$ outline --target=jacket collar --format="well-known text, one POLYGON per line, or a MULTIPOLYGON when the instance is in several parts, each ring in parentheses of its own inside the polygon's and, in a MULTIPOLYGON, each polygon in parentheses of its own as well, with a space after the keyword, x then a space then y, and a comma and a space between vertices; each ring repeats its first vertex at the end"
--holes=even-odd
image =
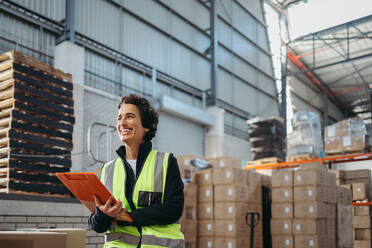
MULTIPOLYGON (((152 143, 148 141, 141 144, 140 143, 137 159, 137 165, 139 164, 143 164, 144 160, 145 160, 152 149, 152 143)), ((119 157, 121 157, 125 162, 126 160, 126 149, 125 145, 121 145, 118 150, 116 150, 117 153, 119 157)))

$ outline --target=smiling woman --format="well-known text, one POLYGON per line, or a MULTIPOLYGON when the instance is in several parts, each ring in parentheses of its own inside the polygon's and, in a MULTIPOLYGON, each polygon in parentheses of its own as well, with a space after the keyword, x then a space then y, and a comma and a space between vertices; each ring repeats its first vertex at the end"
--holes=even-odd
POLYGON ((151 139, 156 135, 158 120, 158 114, 146 99, 136 95, 132 94, 122 98, 119 107, 117 118, 117 128, 119 137, 124 144, 117 150, 118 158, 105 164, 102 169, 101 180, 118 201, 112 205, 113 198, 104 203, 96 197, 96 212, 90 216, 88 223, 90 227, 97 232, 106 232, 106 239, 105 248, 112 247, 134 247, 183 247, 184 237, 180 230, 180 218, 182 214, 184 201, 183 184, 176 159, 172 153, 164 153, 152 149, 151 139), (124 212, 128 212, 134 222, 121 221, 117 220, 124 212))

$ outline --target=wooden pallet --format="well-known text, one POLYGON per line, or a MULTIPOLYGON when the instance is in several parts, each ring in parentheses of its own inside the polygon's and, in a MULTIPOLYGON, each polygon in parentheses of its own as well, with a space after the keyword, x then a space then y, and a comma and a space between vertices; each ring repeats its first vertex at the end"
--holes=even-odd
POLYGON ((316 155, 310 154, 303 154, 303 155, 287 156, 286 159, 287 162, 301 161, 306 160, 310 160, 318 157, 314 156, 316 155))
POLYGON ((365 153, 365 149, 361 149, 363 150, 358 150, 346 151, 334 153, 326 153, 326 156, 339 156, 353 154, 360 154, 365 153))
POLYGON ((264 164, 277 163, 282 162, 282 159, 275 157, 269 157, 271 158, 266 158, 250 161, 246 161, 246 165, 254 165, 252 166, 257 165, 264 164))
POLYGON ((75 120, 74 113, 73 88, 71 75, 55 69, 43 63, 23 55, 16 51, 10 51, 0 56, 0 193, 19 193, 36 194, 59 195, 64 196, 70 193, 55 176, 55 172, 68 172, 71 166, 72 134, 75 120))

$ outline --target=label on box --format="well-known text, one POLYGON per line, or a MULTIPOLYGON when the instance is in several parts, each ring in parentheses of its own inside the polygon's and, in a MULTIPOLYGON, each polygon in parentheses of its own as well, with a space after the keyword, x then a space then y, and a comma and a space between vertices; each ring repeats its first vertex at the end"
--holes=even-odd
POLYGON ((206 190, 205 193, 208 198, 210 195, 210 190, 206 190))
POLYGON ((289 213, 289 208, 287 207, 285 207, 285 213, 289 213))
POLYGON ((204 174, 205 181, 206 180, 210 179, 209 178, 209 174, 208 173, 204 174))
POLYGON ((287 175, 285 175, 285 181, 289 181, 289 176, 287 175))
POLYGON ((332 137, 335 136, 335 126, 331 125, 333 126, 329 126, 327 127, 328 133, 328 137, 332 137))
POLYGON ((284 194, 285 197, 289 197, 289 192, 287 191, 285 191, 284 194))
POLYGON ((228 242, 228 248, 232 248, 232 242, 228 242))
POLYGON ((313 194, 312 190, 308 190, 308 195, 310 198, 313 194))
POLYGON ((228 188, 228 195, 232 195, 233 191, 234 190, 230 188, 229 190, 228 188))
POLYGON ((301 230, 301 225, 299 224, 296 225, 296 230, 299 231, 301 230))
POLYGON ((220 167, 224 167, 224 161, 222 159, 220 162, 220 167))
POLYGON ((357 188, 357 192, 360 192, 361 190, 361 188, 357 188))
POLYGON ((289 227, 288 223, 284 223, 284 229, 286 229, 286 231, 289 227))
POLYGON ((314 211, 314 209, 311 205, 309 208, 309 213, 313 213, 314 211))
POLYGON ((184 165, 187 165, 185 166, 189 165, 189 160, 184 160, 184 165))
POLYGON ((285 245, 289 246, 290 244, 290 240, 286 239, 285 241, 285 245))
POLYGON ((226 173, 226 178, 230 178, 231 174, 231 172, 229 171, 227 172, 226 173))
POLYGON ((230 213, 231 214, 233 210, 233 207, 228 207, 228 213, 230 213))
POLYGON ((208 241, 207 245, 208 247, 212 247, 212 242, 208 241))
POLYGON ((211 208, 209 207, 207 207, 206 210, 207 213, 210 213, 211 212, 211 208))
POLYGON ((298 175, 297 177, 297 181, 300 182, 301 182, 302 178, 301 175, 298 175))
POLYGON ((314 241, 313 240, 309 240, 309 246, 312 247, 314 246, 314 241))
POLYGON ((351 137, 349 136, 344 136, 343 139, 343 146, 351 146, 351 137))
POLYGON ((233 228, 232 224, 229 224, 228 226, 228 230, 231 231, 233 230, 233 228))
POLYGON ((207 230, 211 230, 211 224, 207 224, 207 230))

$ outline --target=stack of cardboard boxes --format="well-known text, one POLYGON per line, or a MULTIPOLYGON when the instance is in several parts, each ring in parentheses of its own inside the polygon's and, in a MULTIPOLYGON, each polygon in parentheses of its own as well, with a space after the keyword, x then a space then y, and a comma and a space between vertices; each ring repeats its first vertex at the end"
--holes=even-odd
POLYGON ((184 207, 183 214, 181 220, 181 230, 184 235, 185 239, 185 248, 197 248, 197 232, 198 228, 197 207, 197 187, 195 175, 195 167, 191 166, 190 161, 196 156, 186 155, 184 156, 178 156, 177 159, 181 175, 184 182, 184 207))
MULTIPOLYGON (((225 157, 209 159, 214 169, 201 170, 197 172, 198 194, 198 214, 199 220, 198 243, 200 248, 218 247, 225 248, 229 248, 248 247, 250 240, 250 229, 245 220, 245 216, 248 211, 257 212, 262 216, 261 203, 261 188, 262 184, 261 175, 253 172, 245 171, 241 169, 241 161, 225 157)), ((262 224, 259 223, 255 228, 255 232, 254 239, 255 247, 262 248, 262 224)))
MULTIPOLYGON (((297 247, 327 247, 331 248, 340 247, 350 247, 348 246, 337 246, 337 232, 347 230, 346 224, 351 225, 350 221, 345 224, 345 218, 351 214, 351 198, 348 202, 348 192, 351 196, 350 190, 342 187, 336 187, 336 175, 325 171, 320 164, 312 163, 314 164, 306 164, 297 170, 293 171, 282 171, 274 173, 272 177, 272 218, 271 222, 272 246, 280 248, 284 247, 288 248, 297 247), (340 204, 340 214, 344 214, 340 218, 341 223, 337 223, 337 203, 340 204), (340 229, 336 229, 337 225, 339 225, 340 229), (337 198, 340 194, 339 202, 337 198)), ((345 245, 352 241, 350 237, 348 240, 344 241, 345 245)), ((347 239, 345 235, 340 238, 347 239)))

